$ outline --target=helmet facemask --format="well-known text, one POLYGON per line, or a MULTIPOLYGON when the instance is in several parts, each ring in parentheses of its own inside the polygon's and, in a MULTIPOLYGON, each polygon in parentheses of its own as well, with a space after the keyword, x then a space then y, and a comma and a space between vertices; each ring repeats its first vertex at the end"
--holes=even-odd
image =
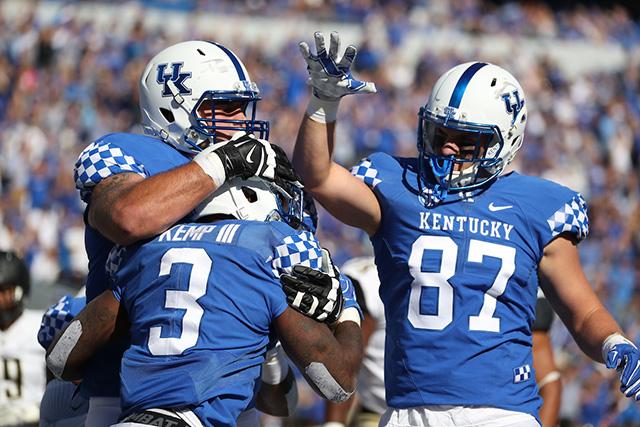
POLYGON ((191 111, 191 115, 193 124, 187 134, 196 132, 198 136, 195 148, 201 150, 208 147, 209 145, 227 141, 237 132, 251 133, 260 139, 269 139, 269 125, 267 121, 256 120, 257 103, 260 98, 256 87, 255 90, 233 92, 225 91, 206 91, 191 111), (237 116, 240 111, 246 119, 228 118, 237 116))
POLYGON ((477 124, 458 121, 446 116, 442 118, 430 113, 424 106, 419 113, 418 143, 420 162, 420 168, 431 173, 435 181, 439 198, 444 199, 449 192, 456 191, 470 191, 475 189, 499 175, 504 167, 504 161, 499 155, 504 145, 501 133, 497 126, 477 124), (455 154, 443 155, 442 151, 445 146, 450 147, 448 151, 453 151, 455 146, 455 154))

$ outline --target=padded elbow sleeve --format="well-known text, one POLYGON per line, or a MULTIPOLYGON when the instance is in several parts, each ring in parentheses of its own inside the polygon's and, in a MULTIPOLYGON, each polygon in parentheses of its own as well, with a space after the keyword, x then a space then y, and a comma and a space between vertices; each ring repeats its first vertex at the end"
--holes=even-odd
POLYGON ((305 369, 306 376, 310 379, 325 398, 335 402, 342 402, 348 400, 354 391, 350 392, 345 391, 333 377, 323 363, 313 362, 305 369))
POLYGON ((56 343, 46 359, 47 366, 57 378, 61 379, 69 356, 75 347, 82 334, 82 326, 79 320, 73 320, 65 330, 60 338, 56 343))

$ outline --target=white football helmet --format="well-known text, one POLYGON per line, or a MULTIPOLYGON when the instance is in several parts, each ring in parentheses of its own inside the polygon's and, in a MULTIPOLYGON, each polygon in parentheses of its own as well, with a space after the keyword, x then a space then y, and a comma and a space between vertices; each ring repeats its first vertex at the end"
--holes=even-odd
POLYGON ((156 55, 147 65, 140 79, 140 104, 143 127, 146 133, 156 136, 171 144, 180 150, 189 153, 197 152, 209 145, 220 141, 216 131, 243 131, 256 134, 257 138, 268 139, 269 122, 256 120, 256 105, 260 97, 256 83, 252 82, 244 65, 235 54, 223 46, 212 42, 200 41, 187 41, 168 47, 156 55), (215 101, 241 102, 247 121, 215 118, 215 101), (214 112, 213 118, 203 118, 198 112, 205 101, 214 112))
POLYGON ((272 182, 256 177, 245 179, 238 177, 226 182, 199 205, 195 212, 196 218, 217 214, 228 215, 240 220, 261 221, 267 221, 282 220, 297 229, 301 226, 303 217, 302 208, 303 204, 301 188, 293 184, 286 189, 272 182))
POLYGON ((449 191, 469 191, 477 188, 498 176, 511 161, 522 144, 527 115, 525 96, 520 84, 511 74, 499 66, 482 62, 471 62, 456 66, 443 74, 435 84, 427 104, 418 111, 420 120, 418 136, 421 193, 423 183, 436 182, 430 188, 439 192, 439 197, 444 198, 449 191), (441 148, 451 134, 461 137, 469 149, 460 156, 445 156, 441 154, 441 148), (459 170, 455 172, 455 165, 460 165, 459 170))

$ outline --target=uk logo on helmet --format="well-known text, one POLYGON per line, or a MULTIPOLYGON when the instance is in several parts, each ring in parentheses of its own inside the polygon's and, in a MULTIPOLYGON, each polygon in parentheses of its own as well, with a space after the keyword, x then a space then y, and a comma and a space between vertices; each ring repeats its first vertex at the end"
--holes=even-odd
POLYGON ((178 94, 187 95, 192 93, 191 89, 184 85, 185 80, 192 76, 192 72, 187 72, 181 73, 180 71, 184 63, 179 62, 171 64, 171 72, 166 74, 166 70, 169 65, 168 63, 159 64, 157 68, 157 82, 163 85, 162 97, 173 96, 168 84, 170 81, 173 82, 178 91, 178 94))
POLYGON ((526 100, 520 98, 519 90, 515 90, 509 93, 502 94, 502 98, 505 102, 506 107, 506 111, 513 116, 512 120, 512 124, 514 123, 519 113, 522 109, 526 100), (516 101, 512 103, 512 97, 516 101))

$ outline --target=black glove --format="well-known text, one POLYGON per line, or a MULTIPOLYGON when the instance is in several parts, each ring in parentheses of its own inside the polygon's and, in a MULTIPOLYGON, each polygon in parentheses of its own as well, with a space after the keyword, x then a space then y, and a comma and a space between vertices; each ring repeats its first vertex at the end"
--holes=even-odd
POLYGON ((271 147, 275 153, 276 162, 275 173, 275 183, 286 189, 286 185, 282 185, 283 183, 302 183, 301 179, 295 171, 284 150, 279 146, 272 143, 271 147))
POLYGON ((279 276, 289 305, 298 312, 317 321, 331 324, 339 318, 344 304, 344 299, 339 280, 339 272, 330 264, 330 272, 326 273, 301 265, 294 265, 292 273, 279 276))
POLYGON ((275 180, 276 164, 276 154, 269 142, 255 138, 253 135, 245 134, 237 139, 231 140, 213 151, 212 153, 218 156, 222 162, 225 172, 227 181, 240 175, 244 180, 253 176, 267 179, 271 181, 275 180))

